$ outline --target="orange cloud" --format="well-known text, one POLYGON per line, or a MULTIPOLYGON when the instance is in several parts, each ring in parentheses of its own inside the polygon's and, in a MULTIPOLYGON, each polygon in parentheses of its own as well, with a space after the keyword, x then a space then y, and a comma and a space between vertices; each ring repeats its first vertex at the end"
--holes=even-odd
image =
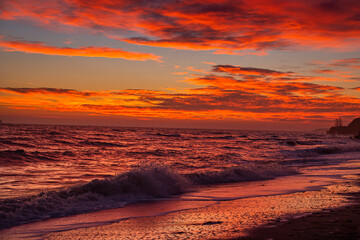
POLYGON ((340 80, 344 82, 352 82, 359 81, 360 58, 349 58, 345 59, 340 59, 332 60, 324 62, 320 61, 313 61, 309 64, 319 67, 320 68, 313 71, 316 73, 331 75, 336 76, 338 80, 340 80))
POLYGON ((294 72, 289 71, 285 72, 274 70, 262 68, 246 67, 230 65, 215 65, 212 67, 212 71, 218 73, 226 73, 226 74, 242 76, 244 78, 248 80, 275 81, 291 82, 298 81, 304 81, 308 82, 313 81, 341 81, 337 78, 324 77, 314 76, 306 76, 300 75, 294 72))
POLYGON ((212 62, 208 62, 204 61, 201 63, 209 65, 216 65, 216 63, 212 62))
POLYGON ((359 21, 360 2, 356 0, 318 0, 310 1, 266 0, 244 0, 240 2, 227 0, 209 1, 191 0, 183 1, 94 0, 90 2, 79 0, 58 1, 54 0, 44 1, 3 0, 1 9, 0 18, 8 20, 31 20, 37 24, 53 29, 54 26, 65 26, 85 28, 100 32, 108 36, 117 32, 131 31, 137 33, 136 37, 128 38, 125 34, 113 37, 129 43, 143 45, 181 49, 202 50, 215 50, 215 53, 230 54, 242 54, 242 50, 250 50, 249 54, 265 54, 264 50, 280 49, 317 48, 330 48, 341 50, 358 49, 360 37, 359 21))
POLYGON ((260 77, 255 79, 249 78, 247 74, 268 74, 276 76, 283 73, 271 69, 249 68, 244 68, 228 65, 215 65, 213 69, 222 69, 218 66, 228 66, 220 71, 214 71, 212 75, 204 75, 186 79, 195 87, 182 91, 171 92, 140 89, 134 89, 107 91, 81 91, 70 89, 44 88, 0 88, 0 105, 14 109, 35 109, 32 111, 79 112, 100 115, 116 115, 140 118, 194 119, 251 119, 255 120, 278 119, 286 120, 299 118, 301 119, 328 118, 346 114, 357 115, 360 107, 360 98, 353 97, 345 94, 347 89, 335 86, 296 81, 269 81, 260 77), (234 69, 242 74, 222 75, 224 69, 232 73, 234 69))
POLYGON ((55 95, 62 95, 79 96, 88 97, 101 95, 101 93, 100 92, 88 91, 83 91, 83 92, 71 89, 67 89, 47 88, 1 88, 0 90, 4 92, 14 93, 21 94, 34 94, 55 95))
POLYGON ((212 53, 216 54, 220 54, 234 55, 243 56, 247 55, 264 56, 268 54, 264 51, 259 51, 247 50, 238 51, 228 50, 220 49, 222 50, 217 50, 212 53))
POLYGON ((187 72, 174 72, 171 74, 178 75, 185 75, 189 73, 187 72))
POLYGON ((206 70, 202 69, 197 69, 191 66, 190 66, 185 69, 188 69, 190 71, 202 73, 206 73, 206 70))
POLYGON ((18 51, 28 53, 33 53, 49 55, 71 56, 92 57, 119 58, 129 60, 143 61, 150 60, 161 62, 160 59, 161 57, 153 54, 145 53, 128 52, 121 49, 117 49, 105 47, 85 47, 75 48, 63 47, 47 46, 41 42, 14 41, 8 41, 0 40, 0 47, 5 51, 18 51))
POLYGON ((349 58, 347 59, 343 59, 333 60, 329 63, 328 64, 329 66, 346 67, 354 67, 358 68, 360 63, 360 58, 349 58))
POLYGON ((281 77, 290 76, 294 74, 293 72, 283 72, 272 70, 260 68, 246 67, 237 66, 229 65, 214 65, 212 71, 217 72, 222 72, 234 74, 249 75, 274 76, 281 77))
POLYGON ((328 74, 332 74, 337 73, 337 71, 329 69, 321 69, 313 71, 317 73, 328 74))

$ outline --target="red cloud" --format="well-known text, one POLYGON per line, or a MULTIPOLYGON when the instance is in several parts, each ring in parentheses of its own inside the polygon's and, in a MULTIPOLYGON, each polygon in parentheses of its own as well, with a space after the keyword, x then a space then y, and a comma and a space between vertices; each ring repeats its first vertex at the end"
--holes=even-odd
POLYGON ((136 37, 124 39, 124 36, 117 36, 120 40, 136 44, 182 49, 205 50, 227 50, 222 52, 234 53, 239 50, 251 50, 282 49, 304 47, 320 48, 327 47, 339 49, 358 48, 360 36, 359 22, 360 2, 356 0, 315 0, 311 1, 301 0, 297 1, 281 0, 256 0, 230 1, 226 0, 210 1, 191 0, 185 1, 176 1, 94 0, 90 2, 79 0, 70 0, 64 1, 50 0, 46 1, 34 0, 30 1, 16 0, 3 0, 0 18, 8 20, 31 20, 49 28, 59 24, 91 29, 109 35, 119 31, 112 30, 130 31, 138 33, 136 37))
POLYGON ((63 95, 78 96, 82 96, 87 97, 101 95, 100 92, 88 91, 79 91, 71 89, 67 89, 49 88, 0 88, 0 91, 13 93, 22 94, 34 94, 55 95, 63 95))
POLYGON ((348 58, 346 59, 339 59, 327 61, 323 62, 324 61, 312 61, 311 64, 319 67, 319 69, 313 71, 316 73, 325 74, 330 74, 334 76, 339 80, 347 82, 359 81, 360 58, 348 58))
POLYGON ((211 71, 215 72, 226 73, 232 75, 237 75, 241 76, 245 79, 250 80, 258 80, 277 81, 281 81, 285 82, 296 81, 335 81, 338 79, 332 78, 317 77, 309 76, 303 76, 298 74, 294 72, 289 71, 285 72, 274 70, 261 68, 245 67, 230 65, 214 65, 211 71))
MULTIPOLYGON (((332 66, 348 67, 352 67, 357 64, 360 64, 360 58, 350 58, 346 59, 341 59, 330 61, 332 62, 327 65, 332 66)), ((358 67, 357 65, 356 67, 358 67)))
MULTIPOLYGON (((216 71, 214 75, 205 75, 188 79, 196 87, 184 91, 175 93, 142 89, 132 89, 116 91, 79 91, 71 89, 43 88, 0 88, 0 102, 5 106, 15 109, 23 108, 51 111, 84 112, 90 114, 131 116, 140 118, 147 117, 178 119, 209 119, 228 118, 267 119, 274 118, 278 119, 309 118, 315 115, 326 118, 333 117, 344 114, 357 114, 360 106, 360 99, 345 95, 345 89, 340 87, 295 81, 290 82, 278 81, 265 81, 260 79, 250 79, 245 73, 225 76, 216 75, 216 71)), ((258 73, 276 74, 277 71, 269 69, 249 68, 258 73)), ((215 65, 214 69, 224 65, 215 65)), ((229 69, 231 65, 225 65, 229 69)), ((233 69, 239 69, 235 65, 233 69)))
POLYGON ((343 90, 343 88, 332 86, 326 85, 322 85, 310 83, 298 82, 268 82, 256 80, 247 80, 239 79, 232 77, 224 77, 212 75, 213 76, 207 76, 189 79, 188 81, 197 84, 201 85, 205 85, 219 89, 226 90, 240 90, 246 92, 257 94, 270 95, 287 96, 308 95, 315 95, 320 94, 333 95, 337 91, 343 90))
POLYGON ((316 70, 313 72, 327 74, 332 74, 337 73, 337 71, 329 69, 318 69, 320 70, 316 70))
POLYGON ((254 75, 271 76, 282 77, 289 76, 293 75, 293 72, 283 72, 272 70, 260 68, 246 67, 237 66, 229 65, 214 65, 212 71, 217 72, 222 72, 234 74, 247 75, 254 75))
POLYGON ((105 47, 85 47, 75 48, 63 47, 47 46, 41 42, 14 41, 8 41, 0 40, 0 46, 3 50, 8 51, 18 51, 28 53, 35 53, 49 55, 73 56, 92 57, 118 58, 129 60, 143 61, 150 60, 156 61, 160 62, 160 56, 154 55, 155 54, 143 53, 129 52, 121 49, 117 49, 105 47))

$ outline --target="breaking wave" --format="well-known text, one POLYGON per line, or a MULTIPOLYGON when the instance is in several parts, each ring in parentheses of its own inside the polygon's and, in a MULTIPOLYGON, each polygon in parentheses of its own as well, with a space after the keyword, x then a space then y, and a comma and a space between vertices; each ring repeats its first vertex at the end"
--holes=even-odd
POLYGON ((34 196, 1 200, 0 203, 0 228, 6 228, 12 226, 41 220, 49 218, 66 216, 76 214, 96 211, 104 209, 122 207, 130 203, 165 198, 191 191, 195 187, 199 185, 237 182, 270 179, 280 176, 297 174, 295 170, 284 167, 277 164, 264 164, 260 165, 250 164, 243 165, 218 171, 203 172, 187 174, 180 174, 175 172, 169 168, 164 166, 154 166, 146 165, 135 168, 129 171, 116 176, 103 179, 95 179, 87 183, 66 188, 60 190, 43 192, 34 196))
POLYGON ((313 157, 321 155, 334 154, 346 153, 351 152, 360 152, 360 144, 358 143, 354 143, 352 144, 348 144, 324 146, 319 146, 307 149, 302 149, 293 151, 289 151, 287 152, 291 155, 295 155, 297 157, 313 157))
POLYGON ((204 172, 196 173, 191 173, 186 175, 191 181, 193 183, 199 185, 211 184, 230 183, 246 181, 252 181, 272 179, 281 176, 293 175, 298 172, 294 169, 277 164, 272 163, 258 164, 248 164, 244 164, 244 165, 221 170, 219 171, 204 172))

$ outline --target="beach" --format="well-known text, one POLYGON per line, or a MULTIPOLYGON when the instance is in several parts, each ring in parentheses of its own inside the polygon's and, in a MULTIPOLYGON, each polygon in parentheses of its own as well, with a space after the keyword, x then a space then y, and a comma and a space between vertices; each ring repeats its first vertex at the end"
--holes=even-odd
POLYGON ((138 239, 181 240, 241 239, 246 240, 359 239, 360 211, 360 0, 207 0, 92 0, 0 0, 0 240, 138 239))
POLYGON ((348 195, 359 190, 359 185, 346 183, 345 184, 333 185, 320 191, 312 191, 292 194, 264 197, 250 198, 223 202, 206 207, 171 213, 160 216, 131 219, 108 225, 90 228, 85 228, 69 231, 54 233, 45 236, 46 239, 165 239, 270 239, 288 239, 294 237, 294 239, 357 239, 355 235, 359 221, 359 206, 350 204, 355 204, 353 199, 356 195, 357 205, 359 193, 348 195), (263 223, 280 226, 268 228, 264 228, 263 223), (260 226, 262 228, 248 231, 255 226, 260 226), (251 237, 246 237, 249 233, 251 237))
POLYGON ((329 209, 314 213, 303 217, 290 219, 284 223, 278 223, 273 225, 269 225, 254 229, 249 232, 249 236, 237 238, 233 239, 249 240, 264 239, 292 239, 296 240, 305 239, 354 239, 352 240, 360 239, 360 193, 353 193, 348 195, 349 197, 353 197, 351 205, 335 209, 329 209))
MULTIPOLYGON (((125 208, 105 210, 88 214, 82 214, 63 218, 51 219, 40 222, 22 225, 0 232, 1 239, 271 239, 289 239, 289 237, 296 239, 357 239, 359 216, 359 196, 360 188, 358 179, 360 175, 351 174, 333 184, 322 187, 317 186, 310 190, 284 194, 242 198, 224 201, 190 201, 191 195, 181 199, 177 198, 170 201, 163 201, 148 203, 138 203, 125 208)), ((219 186, 215 189, 207 190, 207 193, 219 191, 224 188, 219 186)), ((266 184, 271 187, 270 181, 260 181, 259 185, 266 184)), ((237 189, 237 185, 227 186, 227 190, 237 189)))
POLYGON ((262 239, 266 236, 296 235, 303 230, 295 230, 287 224, 297 221, 294 226, 307 226, 300 221, 310 222, 312 217, 317 224, 310 224, 310 232, 322 234, 317 228, 322 228, 324 233, 332 233, 326 229, 328 219, 333 219, 336 226, 336 217, 340 215, 346 229, 338 231, 351 234, 352 225, 359 223, 357 207, 352 207, 359 191, 360 161, 358 157, 360 143, 346 137, 334 137, 320 134, 252 131, 223 130, 127 128, 18 125, 2 129, 8 136, 0 155, 2 167, 6 172, 2 173, 0 239, 235 239, 239 238, 262 239), (352 213, 342 215, 341 208, 352 213), (289 232, 285 234, 284 226, 289 232))

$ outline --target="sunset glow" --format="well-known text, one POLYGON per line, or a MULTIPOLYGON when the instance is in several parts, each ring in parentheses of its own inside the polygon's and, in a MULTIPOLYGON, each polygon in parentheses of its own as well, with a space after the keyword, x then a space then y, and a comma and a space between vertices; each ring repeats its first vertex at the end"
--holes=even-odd
POLYGON ((360 60, 360 0, 0 0, 0 239, 194 239, 354 239, 360 235, 360 60))
POLYGON ((222 125, 221 120, 262 122, 275 123, 281 120, 286 130, 286 120, 307 124, 305 128, 315 128, 332 122, 335 117, 342 116, 347 121, 360 114, 360 35, 359 22, 360 2, 355 0, 336 1, 330 0, 302 1, 259 0, 227 1, 128 1, 98 0, 89 2, 80 0, 56 1, 24 0, 4 0, 0 9, 1 88, 0 92, 1 118, 8 122, 34 122, 27 117, 35 117, 39 123, 64 123, 58 118, 45 117, 54 113, 64 119, 80 116, 90 124, 92 115, 113 119, 111 124, 116 125, 116 117, 131 117, 127 125, 136 119, 142 122, 138 126, 147 126, 147 122, 160 120, 169 123, 175 120, 185 120, 218 121, 218 126, 222 125))

